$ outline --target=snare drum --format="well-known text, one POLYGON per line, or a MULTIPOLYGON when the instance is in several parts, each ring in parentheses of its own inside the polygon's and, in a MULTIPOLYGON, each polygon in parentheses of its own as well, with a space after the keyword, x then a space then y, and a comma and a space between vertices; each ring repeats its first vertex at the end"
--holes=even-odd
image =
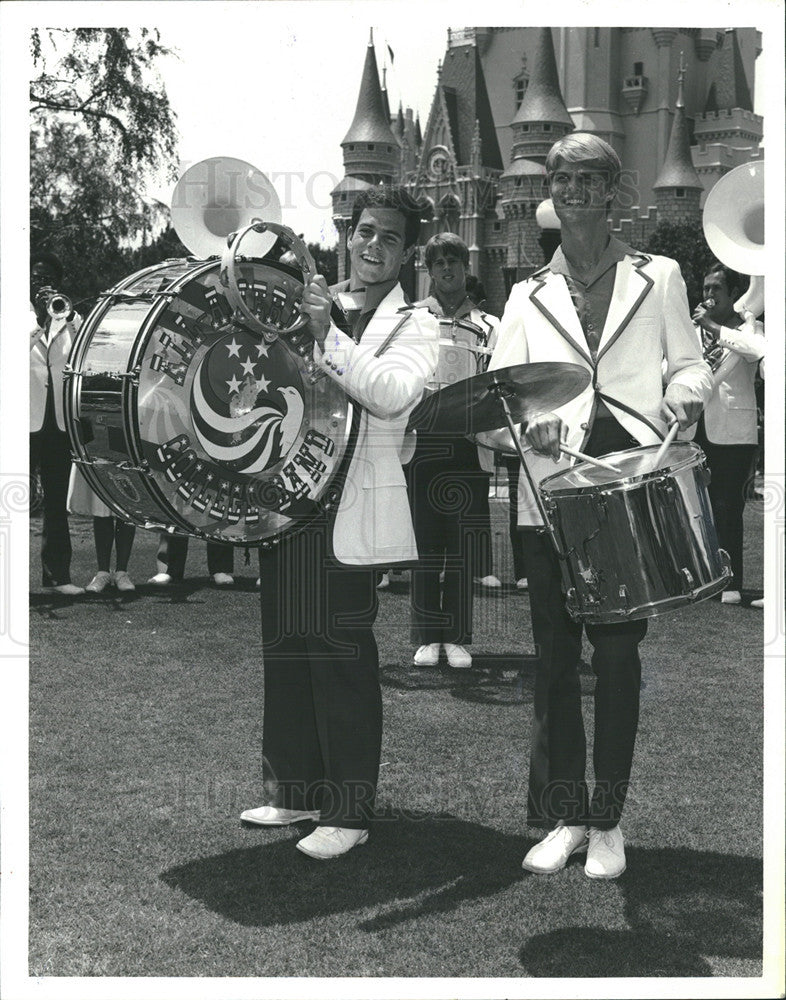
POLYGON ((427 385, 428 390, 438 390, 486 371, 493 350, 485 345, 484 331, 470 321, 441 318, 439 321, 440 331, 438 363, 434 377, 427 385))
POLYGON ((540 489, 547 515, 554 528, 567 598, 567 609, 573 619, 585 623, 610 623, 653 617, 705 599, 725 589, 731 574, 729 556, 719 547, 707 490, 709 474, 703 452, 692 442, 676 442, 667 449, 662 468, 650 471, 658 446, 638 448, 603 457, 622 470, 619 476, 584 462, 541 481, 540 489))
MULTIPOLYGON (((267 342, 235 323, 219 275, 220 261, 207 261, 171 260, 131 275, 102 297, 79 331, 69 360, 64 389, 66 421, 75 459, 95 493, 120 517, 142 526, 240 544, 270 540, 335 501, 330 482, 346 451, 352 411, 345 393, 330 379, 313 379, 312 338, 301 331, 267 342)), ((299 269, 277 262, 247 260, 241 265, 238 285, 250 309, 283 331, 293 323, 303 286, 299 269)))

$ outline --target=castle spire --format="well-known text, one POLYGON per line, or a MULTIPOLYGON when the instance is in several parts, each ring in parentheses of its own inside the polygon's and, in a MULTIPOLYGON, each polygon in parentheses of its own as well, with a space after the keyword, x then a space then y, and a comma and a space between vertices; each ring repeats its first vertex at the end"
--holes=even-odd
POLYGON ((546 26, 538 29, 534 53, 531 61, 532 73, 522 102, 512 124, 522 123, 554 123, 567 126, 566 131, 571 131, 575 125, 567 110, 561 92, 557 70, 551 28, 546 26))
POLYGON ((652 190, 672 188, 703 190, 703 186, 693 165, 690 152, 690 139, 684 104, 684 82, 686 69, 681 51, 678 78, 678 90, 669 143, 664 161, 652 190))
POLYGON ((346 154, 346 145, 352 143, 373 143, 394 144, 395 140, 391 131, 389 120, 386 116, 373 42, 373 33, 368 45, 355 114, 351 125, 341 144, 346 154))

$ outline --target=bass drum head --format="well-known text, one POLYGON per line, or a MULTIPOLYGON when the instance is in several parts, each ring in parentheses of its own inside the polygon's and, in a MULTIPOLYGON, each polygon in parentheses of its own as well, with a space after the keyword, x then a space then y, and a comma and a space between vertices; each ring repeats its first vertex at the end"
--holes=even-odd
MULTIPOLYGON (((77 425, 83 452, 96 462, 86 468, 92 485, 98 480, 113 502, 135 523, 237 544, 251 544, 272 540, 336 502, 334 479, 347 449, 352 410, 345 395, 329 377, 313 381, 312 339, 302 332, 267 343, 234 322, 220 279, 218 261, 194 262, 168 262, 127 279, 109 297, 111 304, 93 325, 92 335, 74 365, 79 383, 77 425), (96 430, 85 427, 97 373, 91 354, 106 353, 121 312, 128 313, 131 302, 139 329, 129 350, 128 330, 114 349, 126 355, 126 374, 119 373, 126 452, 122 457, 83 440, 96 430), (142 502, 129 503, 127 484, 143 495, 142 502), (124 478, 123 497, 115 486, 124 478)), ((299 269, 264 259, 242 263, 239 283, 250 311, 283 328, 292 323, 304 287, 299 269)))

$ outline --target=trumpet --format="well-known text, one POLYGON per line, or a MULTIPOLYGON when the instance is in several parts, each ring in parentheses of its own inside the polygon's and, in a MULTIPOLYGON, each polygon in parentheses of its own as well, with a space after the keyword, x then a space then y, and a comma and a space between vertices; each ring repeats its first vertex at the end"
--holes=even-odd
POLYGON ((73 312, 72 303, 69 297, 63 293, 55 292, 49 296, 46 305, 46 313, 53 319, 63 319, 73 312))

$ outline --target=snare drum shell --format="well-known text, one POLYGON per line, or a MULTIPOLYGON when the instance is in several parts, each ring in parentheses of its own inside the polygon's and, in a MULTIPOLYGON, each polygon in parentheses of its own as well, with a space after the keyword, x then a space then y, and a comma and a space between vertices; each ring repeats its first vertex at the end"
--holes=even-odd
POLYGON ((604 456, 605 461, 620 466, 623 474, 617 478, 584 462, 542 481, 539 487, 562 554, 560 560, 569 614, 582 623, 611 623, 658 616, 711 596, 723 590, 731 576, 728 555, 719 546, 707 490, 709 476, 703 452, 691 441, 672 444, 660 469, 650 472, 648 467, 658 450, 657 445, 604 456))

